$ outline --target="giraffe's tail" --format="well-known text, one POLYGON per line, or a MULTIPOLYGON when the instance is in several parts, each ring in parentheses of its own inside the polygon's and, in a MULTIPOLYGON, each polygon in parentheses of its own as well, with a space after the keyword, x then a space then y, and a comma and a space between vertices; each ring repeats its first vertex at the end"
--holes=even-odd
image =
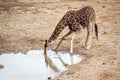
POLYGON ((96 23, 95 22, 94 28, 95 26, 95 34, 98 41, 98 27, 96 23))

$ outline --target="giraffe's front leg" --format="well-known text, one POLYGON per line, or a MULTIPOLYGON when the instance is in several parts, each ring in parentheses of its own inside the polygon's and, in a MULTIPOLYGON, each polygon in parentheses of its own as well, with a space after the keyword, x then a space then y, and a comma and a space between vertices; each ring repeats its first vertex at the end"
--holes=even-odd
POLYGON ((88 27, 87 28, 87 35, 84 48, 87 50, 90 49, 92 40, 92 34, 93 24, 94 23, 90 22, 88 27))
POLYGON ((75 35, 73 35, 71 39, 71 44, 70 49, 70 53, 73 53, 73 42, 75 35))
POLYGON ((65 38, 73 33, 73 31, 69 31, 68 33, 64 35, 58 44, 53 50, 57 52, 57 50, 60 45, 65 38))
POLYGON ((70 52, 71 64, 73 64, 73 44, 75 35, 73 35, 71 39, 71 41, 70 52))

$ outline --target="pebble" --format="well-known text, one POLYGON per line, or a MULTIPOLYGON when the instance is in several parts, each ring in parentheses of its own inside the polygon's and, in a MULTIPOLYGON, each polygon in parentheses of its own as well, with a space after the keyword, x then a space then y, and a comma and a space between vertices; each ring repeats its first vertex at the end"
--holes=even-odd
POLYGON ((4 68, 4 65, 0 64, 0 69, 4 68))

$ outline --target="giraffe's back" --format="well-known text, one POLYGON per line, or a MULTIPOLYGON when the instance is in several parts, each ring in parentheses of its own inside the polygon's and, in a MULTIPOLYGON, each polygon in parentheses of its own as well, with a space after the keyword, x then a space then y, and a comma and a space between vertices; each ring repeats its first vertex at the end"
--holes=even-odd
POLYGON ((90 21, 95 20, 95 12, 93 8, 88 6, 85 7, 77 11, 76 12, 76 16, 80 17, 79 18, 79 22, 83 27, 88 26, 89 22, 90 21))
POLYGON ((84 28, 89 25, 89 21, 94 20, 95 20, 95 12, 93 8, 88 6, 85 7, 79 10, 75 11, 69 11, 64 15, 63 20, 66 20, 68 26, 72 27, 70 28, 75 27, 71 25, 79 24, 77 23, 82 24, 80 25, 84 27, 82 28, 84 28))

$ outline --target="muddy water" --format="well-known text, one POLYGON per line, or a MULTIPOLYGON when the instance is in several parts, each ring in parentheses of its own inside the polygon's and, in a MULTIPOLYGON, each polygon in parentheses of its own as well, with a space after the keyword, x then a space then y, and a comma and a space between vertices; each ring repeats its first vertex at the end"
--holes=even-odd
POLYGON ((67 70, 67 67, 63 65, 63 62, 69 65, 71 65, 71 62, 73 62, 73 64, 75 64, 81 61, 82 61, 83 57, 79 55, 74 55, 72 56, 73 60, 73 61, 71 61, 71 57, 69 53, 59 52, 58 51, 58 55, 53 51, 49 50, 48 52, 47 50, 47 53, 49 57, 52 61, 59 71, 57 72, 56 72, 48 66, 47 68, 46 65, 44 56, 43 51, 44 50, 30 50, 32 51, 28 51, 26 55, 21 53, 17 54, 12 54, 14 53, 8 54, 4 54, 0 56, 0 64, 4 65, 4 68, 2 69, 0 69, 0 80, 47 80, 49 76, 50 77, 52 78, 52 79, 60 75, 63 71, 67 70), (60 57, 61 59, 61 60, 59 59, 60 57))

